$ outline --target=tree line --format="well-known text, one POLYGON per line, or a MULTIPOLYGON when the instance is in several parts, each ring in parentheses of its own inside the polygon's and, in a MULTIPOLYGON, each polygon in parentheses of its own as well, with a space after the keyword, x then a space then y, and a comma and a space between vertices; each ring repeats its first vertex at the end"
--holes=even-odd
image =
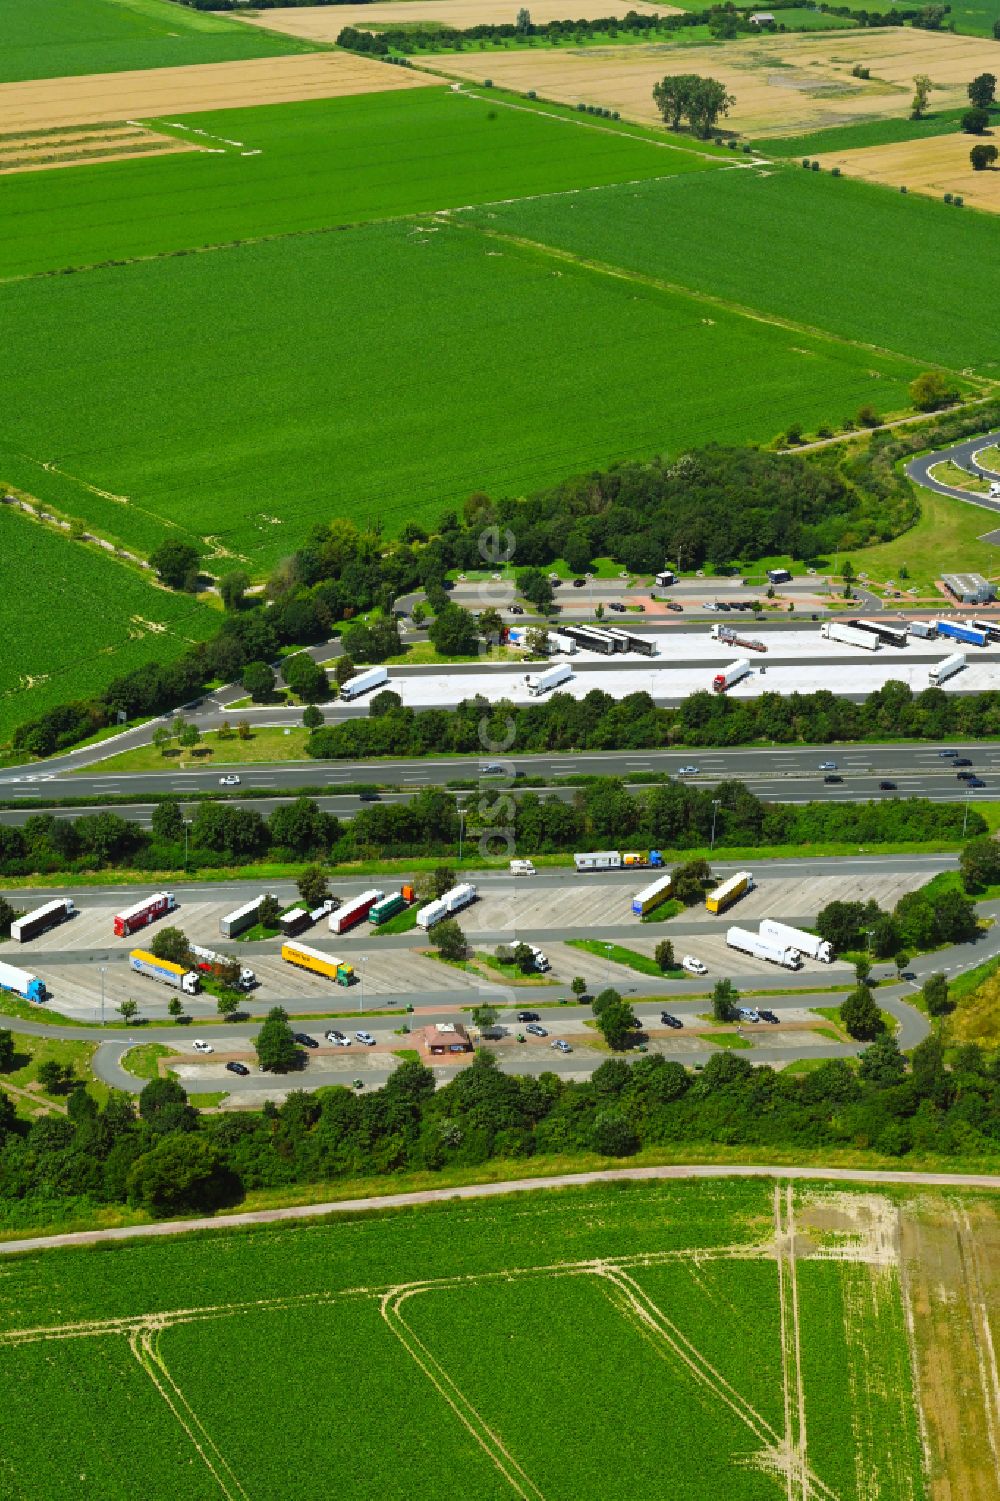
MULTIPOLYGON (((155 871, 212 868, 256 862, 266 855, 276 861, 320 860, 338 864, 387 856, 450 856, 458 850, 460 827, 457 795, 432 787, 403 802, 364 805, 348 823, 323 810, 310 798, 300 797, 263 817, 255 808, 222 802, 202 802, 186 826, 179 802, 169 798, 157 803, 149 830, 111 811, 72 819, 34 813, 22 826, 0 825, 0 876, 19 876, 120 868, 155 871)), ((794 805, 764 802, 734 780, 703 791, 673 781, 632 792, 619 780, 593 779, 569 801, 528 791, 510 799, 494 789, 464 804, 469 828, 504 826, 524 852, 550 853, 633 844, 676 849, 701 848, 710 842, 714 823, 716 843, 740 847, 825 842, 873 844, 983 836, 988 826, 977 812, 917 798, 862 803, 820 802, 794 805)))
MULTIPOLYGON (((433 1073, 420 1062, 404 1061, 381 1090, 361 1093, 341 1086, 291 1093, 281 1106, 270 1102, 259 1112, 200 1114, 191 1107, 179 1082, 157 1078, 143 1089, 138 1105, 114 1092, 103 1109, 68 1075, 68 1113, 18 1121, 10 1098, 0 1089, 0 1222, 9 1228, 88 1217, 102 1205, 128 1203, 158 1217, 205 1211, 236 1202, 249 1190, 478 1165, 489 1161, 586 1152, 624 1158, 643 1148, 709 1144, 802 1150, 843 1149, 889 1155, 995 1161, 1000 1143, 1000 1057, 987 1057, 975 1044, 960 1047, 947 1067, 936 1035, 917 1046, 908 1064, 891 1037, 882 1036, 863 1052, 857 1070, 838 1059, 801 1076, 750 1064, 738 1054, 719 1050, 696 1072, 652 1054, 631 1063, 613 1057, 580 1083, 547 1072, 538 1077, 503 1073, 486 1049, 437 1090, 433 1073)), ((14 1064, 14 1038, 0 1031, 0 1074, 14 1064)))
POLYGON ((992 690, 976 694, 950 694, 935 686, 914 692, 907 684, 890 681, 858 703, 823 690, 785 695, 770 692, 751 699, 736 699, 704 690, 693 694, 676 707, 658 706, 645 690, 617 699, 596 688, 580 699, 558 692, 524 705, 473 697, 451 710, 406 708, 390 690, 381 694, 372 714, 316 728, 307 741, 307 753, 316 760, 359 760, 383 756, 422 756, 434 753, 481 754, 480 728, 494 743, 509 744, 515 753, 733 746, 775 743, 784 745, 897 740, 935 741, 952 737, 987 739, 1000 736, 1000 692, 992 690))

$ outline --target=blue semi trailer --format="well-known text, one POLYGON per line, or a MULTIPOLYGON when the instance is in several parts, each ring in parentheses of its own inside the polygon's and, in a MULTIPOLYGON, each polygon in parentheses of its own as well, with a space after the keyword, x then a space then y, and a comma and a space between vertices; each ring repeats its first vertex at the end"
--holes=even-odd
POLYGON ((989 637, 987 632, 974 626, 940 620, 936 623, 939 637, 950 638, 968 644, 973 644, 981 647, 988 645, 989 637))

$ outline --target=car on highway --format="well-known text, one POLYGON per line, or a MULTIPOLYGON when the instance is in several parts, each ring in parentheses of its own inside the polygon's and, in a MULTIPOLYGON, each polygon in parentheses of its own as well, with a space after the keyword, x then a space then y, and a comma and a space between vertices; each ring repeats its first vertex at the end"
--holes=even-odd
POLYGON ((660 1017, 661 1024, 675 1029, 683 1027, 683 1022, 678 1018, 667 1012, 661 1012, 660 1017))
POLYGON ((358 794, 360 802, 376 802, 381 800, 381 795, 377 791, 371 790, 365 790, 358 794))
POLYGON ((697 765, 689 764, 677 768, 676 775, 695 775, 699 773, 699 768, 697 765))
POLYGON ((480 770, 482 775, 486 775, 491 776, 504 774, 504 767, 498 763, 485 763, 480 770))
POLYGON ((213 1046, 209 1043, 201 1039, 195 1039, 192 1044, 194 1051, 204 1054, 210 1054, 214 1052, 213 1046))
POLYGON ((519 1023, 536 1022, 540 1020, 539 1013, 528 1010, 517 1011, 516 1020, 519 1023))
POLYGON ((369 1032, 364 1030, 360 1030, 355 1033, 355 1039, 365 1046, 372 1046, 376 1045, 376 1038, 369 1032))
POLYGON ((977 779, 974 772, 968 771, 960 771, 956 773, 956 778, 967 783, 977 779))
POLYGON ((879 791, 893 791, 897 790, 897 782, 890 780, 884 779, 879 781, 879 791))
POLYGON ((547 1029, 536 1023, 532 1023, 525 1027, 526 1033, 532 1036, 539 1037, 544 1037, 548 1035, 547 1029))
POLYGON ((248 1076, 251 1070, 243 1063, 236 1061, 228 1061, 225 1066, 226 1070, 240 1076, 248 1076))
POLYGON ((955 749, 946 748, 938 751, 938 756, 942 758, 955 759, 958 755, 958 751, 955 749))
POLYGON ((976 775, 972 775, 967 780, 967 786, 971 788, 982 788, 986 786, 986 782, 976 775))
POLYGON ((970 757, 955 757, 953 764, 957 767, 971 767, 973 763, 970 757))
POLYGON ((239 775, 235 774, 229 774, 219 777, 219 785, 226 786, 235 786, 241 784, 241 779, 239 775))
POLYGON ((325 1040, 333 1045, 341 1047, 349 1047, 351 1044, 350 1039, 342 1032, 332 1028, 325 1033, 325 1040))
POLYGON ((819 763, 818 769, 825 772, 837 770, 837 762, 834 760, 829 760, 819 763))
POLYGON ((823 778, 824 784, 830 785, 843 783, 843 778, 840 774, 834 773, 828 773, 823 778))
POLYGON ((704 963, 694 956, 688 955, 684 955, 681 961, 681 967, 687 972, 694 975, 702 975, 707 974, 707 968, 704 963))
POLYGON ((573 1051, 571 1046, 564 1039, 555 1039, 550 1046, 554 1049, 567 1054, 573 1051))
POLYGON ((666 608, 672 612, 683 613, 684 606, 674 601, 665 601, 666 608))
POLYGON ((295 1041, 302 1046, 312 1049, 320 1047, 318 1041, 309 1034, 302 1032, 295 1032, 293 1035, 295 1041))
POLYGON ((573 588, 583 588, 586 584, 586 579, 577 577, 573 579, 572 584, 573 588))

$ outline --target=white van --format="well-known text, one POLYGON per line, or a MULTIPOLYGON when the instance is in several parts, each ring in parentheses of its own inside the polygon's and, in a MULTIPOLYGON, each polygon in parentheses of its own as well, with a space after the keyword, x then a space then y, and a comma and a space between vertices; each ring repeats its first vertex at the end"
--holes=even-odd
POLYGON ((532 861, 520 859, 512 859, 510 862, 510 873, 515 876, 523 876, 534 875, 536 871, 532 861))

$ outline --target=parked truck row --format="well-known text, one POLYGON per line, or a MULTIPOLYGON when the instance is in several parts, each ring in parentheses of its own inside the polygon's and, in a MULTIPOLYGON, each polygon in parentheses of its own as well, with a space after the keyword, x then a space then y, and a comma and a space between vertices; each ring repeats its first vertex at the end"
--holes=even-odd
POLYGON ((799 970, 805 957, 824 963, 832 963, 834 956, 830 943, 817 935, 771 919, 763 919, 756 934, 739 927, 731 927, 727 933, 727 945, 739 951, 791 970, 799 970))
POLYGON ((461 883, 447 891, 439 898, 427 904, 418 911, 416 917, 416 925, 424 930, 428 930, 439 922, 448 918, 472 903, 477 899, 477 888, 472 883, 461 883))

